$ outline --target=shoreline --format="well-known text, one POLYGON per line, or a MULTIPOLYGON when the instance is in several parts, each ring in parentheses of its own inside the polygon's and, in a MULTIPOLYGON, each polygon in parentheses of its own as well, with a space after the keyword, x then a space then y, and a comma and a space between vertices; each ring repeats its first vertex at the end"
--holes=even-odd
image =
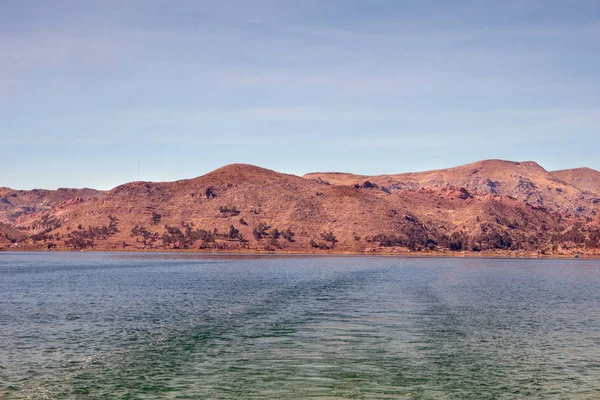
POLYGON ((56 249, 50 250, 38 248, 1 248, 0 253, 75 253, 127 253, 154 254, 158 253, 173 254, 225 255, 260 256, 343 256, 374 257, 427 258, 467 258, 474 259, 478 258, 485 259, 545 259, 550 260, 555 259, 559 260, 570 259, 600 259, 600 254, 586 254, 582 253, 570 254, 535 254, 504 252, 414 252, 407 251, 399 252, 386 252, 376 251, 364 252, 344 250, 340 251, 288 251, 284 250, 276 251, 245 249, 232 250, 192 249, 97 249, 74 250, 70 249, 56 249))

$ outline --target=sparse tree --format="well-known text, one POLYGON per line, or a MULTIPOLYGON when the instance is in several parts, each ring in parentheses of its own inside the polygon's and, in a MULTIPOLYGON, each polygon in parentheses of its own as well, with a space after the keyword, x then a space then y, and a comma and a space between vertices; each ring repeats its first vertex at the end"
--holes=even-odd
POLYGON ((207 199, 212 199, 216 197, 216 195, 212 186, 208 187, 207 187, 205 191, 205 195, 207 199))
POLYGON ((238 238, 239 236, 239 230, 237 229, 232 225, 230 227, 229 234, 229 238, 234 239, 238 238))
POLYGON ((281 233, 284 239, 285 239, 289 242, 293 242, 294 240, 293 238, 295 234, 294 233, 289 227, 286 229, 281 233))
POLYGON ((332 232, 324 232, 321 234, 321 238, 326 241, 331 243, 331 245, 333 248, 338 241, 336 237, 337 236, 334 236, 332 232))

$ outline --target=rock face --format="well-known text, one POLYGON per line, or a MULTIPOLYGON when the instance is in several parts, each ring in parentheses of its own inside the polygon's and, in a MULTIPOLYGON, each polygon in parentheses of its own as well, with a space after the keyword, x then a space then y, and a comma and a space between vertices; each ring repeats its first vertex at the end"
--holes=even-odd
POLYGON ((10 243, 20 242, 35 247, 118 249, 185 249, 300 251, 357 251, 362 252, 447 251, 540 251, 551 253, 582 251, 594 254, 600 246, 600 221, 597 214, 599 204, 589 192, 574 186, 532 162, 520 163, 492 160, 444 170, 370 177, 336 173, 317 173, 299 177, 244 164, 229 165, 197 178, 173 182, 135 182, 119 186, 107 192, 93 191, 89 189, 27 192, 0 189, 0 199, 7 199, 0 211, 0 216, 11 230, 10 243))

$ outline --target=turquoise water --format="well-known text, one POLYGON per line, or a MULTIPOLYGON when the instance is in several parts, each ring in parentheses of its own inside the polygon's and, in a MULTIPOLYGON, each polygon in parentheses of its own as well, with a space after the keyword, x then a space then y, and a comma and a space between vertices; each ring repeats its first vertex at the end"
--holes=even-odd
POLYGON ((413 259, 377 257, 269 257, 94 253, 0 253, 0 399, 322 399, 345 398, 368 399, 516 399, 521 398, 600 399, 600 261, 562 260, 413 259))

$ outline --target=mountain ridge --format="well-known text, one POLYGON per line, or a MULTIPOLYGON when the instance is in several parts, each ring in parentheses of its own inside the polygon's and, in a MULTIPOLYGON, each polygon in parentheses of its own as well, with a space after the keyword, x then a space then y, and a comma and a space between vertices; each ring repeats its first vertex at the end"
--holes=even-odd
MULTIPOLYGON (((371 176, 340 173, 310 173, 301 177, 247 164, 229 164, 198 177, 170 182, 130 182, 106 191, 87 189, 67 189, 55 191, 18 191, 0 188, 0 221, 6 228, 2 231, 4 248, 137 250, 160 249, 320 252, 370 252, 389 253, 465 251, 470 252, 540 252, 546 254, 599 253, 600 241, 599 196, 574 186, 532 161, 484 160, 452 168, 421 172, 371 176)), ((586 171, 587 180, 580 179, 581 172, 561 173, 569 180, 593 185, 595 175, 586 171)))
POLYGON ((340 185, 354 185, 366 181, 385 187, 393 191, 398 190, 425 188, 438 188, 448 185, 460 187, 483 194, 495 194, 511 196, 534 205, 567 212, 584 212, 590 215, 593 208, 590 203, 594 200, 581 197, 582 191, 542 167, 537 163, 532 161, 518 162, 494 159, 480 161, 451 168, 426 171, 372 176, 322 172, 305 174, 306 179, 318 179, 340 185))

